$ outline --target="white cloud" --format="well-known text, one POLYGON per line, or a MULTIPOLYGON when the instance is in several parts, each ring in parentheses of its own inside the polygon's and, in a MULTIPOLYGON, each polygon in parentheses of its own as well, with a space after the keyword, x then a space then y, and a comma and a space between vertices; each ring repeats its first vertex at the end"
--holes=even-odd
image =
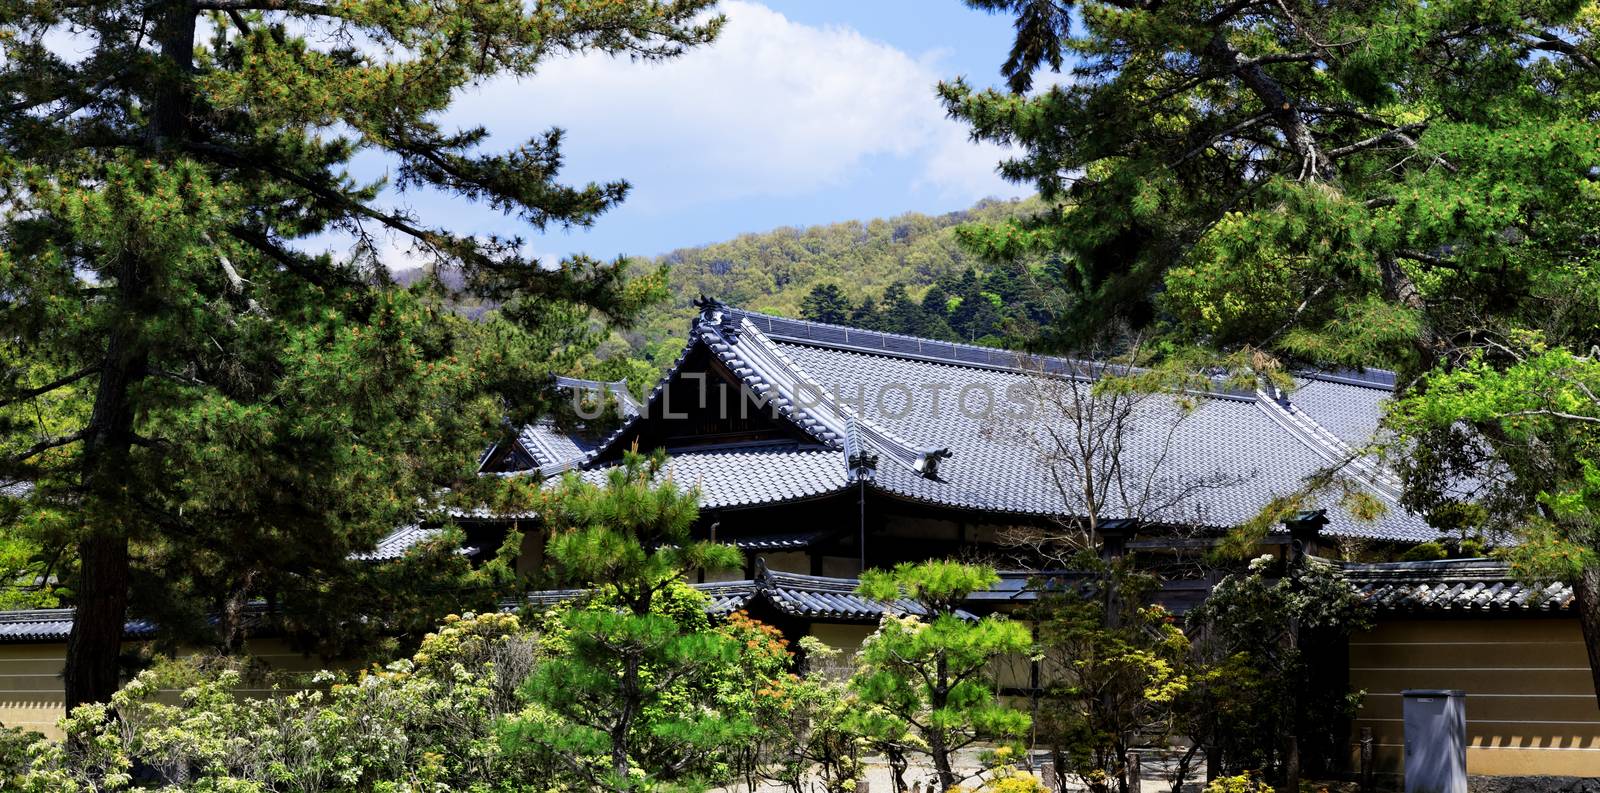
POLYGON ((494 82, 463 98, 451 116, 460 123, 482 124, 495 131, 498 146, 558 123, 570 132, 564 148, 576 177, 602 179, 625 173, 637 188, 629 203, 635 209, 654 209, 708 201, 808 194, 843 181, 876 158, 895 158, 917 173, 907 190, 930 190, 960 200, 1021 192, 993 174, 1001 149, 967 143, 965 125, 946 118, 933 90, 940 76, 937 53, 918 57, 844 27, 799 24, 764 6, 736 0, 722 7, 730 20, 718 42, 666 63, 644 64, 590 54, 550 63, 530 80, 494 82))

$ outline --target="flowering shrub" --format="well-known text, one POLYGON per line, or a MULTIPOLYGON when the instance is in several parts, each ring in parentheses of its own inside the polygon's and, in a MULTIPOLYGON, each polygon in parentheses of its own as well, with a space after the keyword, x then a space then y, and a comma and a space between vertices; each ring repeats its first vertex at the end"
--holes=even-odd
POLYGON ((791 792, 850 793, 864 770, 859 757, 866 739, 854 728, 854 715, 863 705, 848 694, 844 677, 822 671, 840 651, 809 635, 798 640, 813 671, 803 677, 790 674, 770 688, 777 693, 757 719, 759 730, 750 768, 746 772, 747 780, 758 778, 776 782, 791 792))
POLYGON ((1248 772, 1240 775, 1219 777, 1215 779, 1205 787, 1204 793, 1273 793, 1273 788, 1267 785, 1253 772, 1248 772))
POLYGON ((268 697, 246 698, 235 693, 249 671, 230 661, 179 660, 142 672, 107 703, 77 707, 63 723, 69 742, 36 742, 15 789, 37 793, 123 790, 148 780, 166 789, 216 793, 358 790, 411 793, 457 790, 482 792, 520 789, 521 780, 537 779, 539 770, 505 753, 493 729, 501 716, 517 707, 516 688, 533 661, 534 638, 513 615, 449 616, 439 630, 426 636, 413 657, 350 675, 322 671, 310 679, 311 688, 297 689, 277 682, 268 697), (180 683, 178 703, 161 700, 180 683))
POLYGON ((1279 570, 1280 563, 1268 555, 1251 562, 1248 570, 1227 576, 1217 584, 1205 602, 1186 615, 1191 631, 1200 639, 1195 650, 1205 670, 1185 697, 1183 731, 1219 760, 1225 774, 1256 770, 1275 780, 1286 778, 1289 764, 1284 737, 1297 736, 1300 760, 1314 773, 1327 768, 1340 753, 1348 737, 1337 726, 1356 711, 1361 693, 1350 691, 1338 667, 1350 633, 1369 625, 1372 607, 1333 568, 1312 560, 1292 570, 1279 570))

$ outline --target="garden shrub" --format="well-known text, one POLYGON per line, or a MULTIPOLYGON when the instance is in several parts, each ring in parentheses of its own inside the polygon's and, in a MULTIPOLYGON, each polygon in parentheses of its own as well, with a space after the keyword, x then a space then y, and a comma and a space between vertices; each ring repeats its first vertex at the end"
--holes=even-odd
POLYGON ((1262 782, 1258 775, 1252 772, 1248 772, 1240 775, 1219 777, 1214 780, 1204 788, 1204 793, 1273 793, 1273 788, 1262 782))
POLYGON ((150 782, 164 789, 206 793, 360 791, 391 793, 455 790, 483 793, 520 790, 542 776, 540 769, 502 748, 494 729, 502 716, 518 708, 516 689, 532 664, 535 638, 514 615, 449 616, 439 630, 426 636, 413 657, 352 674, 319 672, 308 681, 312 687, 300 689, 277 681, 269 697, 242 697, 236 692, 246 673, 237 662, 209 659, 172 661, 139 674, 106 704, 81 705, 63 720, 68 742, 37 741, 15 789, 36 793, 123 790, 150 782), (174 683, 185 683, 177 704, 160 701, 174 683))

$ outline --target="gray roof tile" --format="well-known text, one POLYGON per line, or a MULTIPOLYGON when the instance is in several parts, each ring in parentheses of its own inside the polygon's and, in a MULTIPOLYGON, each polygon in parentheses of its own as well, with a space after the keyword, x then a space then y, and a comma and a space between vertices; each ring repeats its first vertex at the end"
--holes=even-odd
MULTIPOLYGON (((753 447, 706 451, 694 451, 670 456, 660 478, 668 478, 684 490, 699 486, 702 508, 722 508, 802 500, 839 492, 849 484, 843 452, 824 448, 771 448, 753 447)), ((581 477, 595 484, 604 483, 608 468, 583 470, 581 477)))
POLYGON ((1289 396, 1290 400, 1345 443, 1354 448, 1361 448, 1371 443, 1382 419, 1385 404, 1392 398, 1392 391, 1366 386, 1351 385, 1346 383, 1304 378, 1300 378, 1296 388, 1289 396))
MULTIPOLYGON (((690 452, 675 464, 675 480, 700 483, 707 508, 779 502, 835 492, 850 480, 844 458, 851 442, 881 457, 870 486, 915 501, 1005 514, 1063 516, 1078 512, 1063 497, 1050 471, 1029 439, 1043 437, 1049 410, 1019 423, 971 415, 958 404, 964 392, 968 409, 992 398, 1004 407, 1008 393, 1081 379, 1088 363, 779 318, 710 303, 705 306, 674 372, 697 346, 704 345, 751 388, 776 394, 780 414, 832 452, 690 452), (798 396, 820 390, 832 397, 820 404, 798 396), (936 406, 931 384, 940 388, 936 406)), ((1175 503, 1139 516, 1154 521, 1218 527, 1232 526, 1252 517, 1274 498, 1299 490, 1308 479, 1333 467, 1387 507, 1377 520, 1358 520, 1333 501, 1306 505, 1328 509, 1330 535, 1413 542, 1437 538, 1437 532, 1398 504, 1398 480, 1377 461, 1354 454, 1359 439, 1372 435, 1393 375, 1376 371, 1307 374, 1296 393, 1277 396, 1218 388, 1197 393, 1147 399, 1122 464, 1141 475, 1154 470, 1156 489, 1167 494, 1149 501, 1175 503), (1181 415, 1167 450, 1166 432, 1181 415)), ((578 465, 625 441, 631 428, 648 419, 664 387, 658 385, 644 407, 578 465)), ((1140 510, 1136 503, 1112 503, 1109 512, 1125 518, 1140 510)), ((1059 432, 1063 423, 1058 412, 1051 428, 1059 432)))
POLYGON ((359 561, 390 561, 399 559, 412 548, 438 535, 442 530, 435 528, 425 528, 415 525, 406 525, 395 530, 379 541, 372 551, 352 554, 350 558, 359 561))
POLYGON ((1486 558, 1421 562, 1379 563, 1346 563, 1342 565, 1343 575, 1372 604, 1382 611, 1416 613, 1565 612, 1575 608, 1575 596, 1571 585, 1559 583, 1531 584, 1517 580, 1506 563, 1486 558))
MULTIPOLYGON (((763 567, 756 579, 696 584, 692 586, 708 597, 707 613, 721 616, 762 603, 787 616, 827 621, 874 622, 889 614, 926 614, 921 605, 907 599, 883 603, 855 593, 858 580, 805 575, 768 570, 763 567)), ((583 597, 585 590, 566 589, 531 592, 523 599, 502 604, 502 608, 510 610, 524 604, 548 607, 583 597)), ((972 616, 960 611, 963 618, 972 616)))

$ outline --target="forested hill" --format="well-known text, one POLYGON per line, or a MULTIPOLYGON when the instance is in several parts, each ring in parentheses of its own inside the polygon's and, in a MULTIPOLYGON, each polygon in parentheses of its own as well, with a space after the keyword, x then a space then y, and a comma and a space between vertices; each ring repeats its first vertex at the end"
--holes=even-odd
MULTIPOLYGON (((1041 211, 1038 198, 1015 200, 985 200, 968 209, 934 216, 913 212, 889 218, 748 233, 723 242, 675 250, 641 263, 640 271, 663 264, 669 269, 670 298, 649 310, 632 330, 616 333, 576 374, 603 379, 627 379, 638 388, 648 388, 681 351, 694 300, 703 294, 742 308, 934 338, 1000 345, 1007 334, 1024 334, 1041 311, 1032 268, 1022 265, 991 266, 975 258, 956 242, 956 228, 965 223, 1000 220, 1041 211)), ((399 283, 409 283, 422 275, 420 269, 395 274, 399 283)), ((488 305, 462 305, 470 314, 485 310, 488 305)))
MULTIPOLYGON (((936 216, 913 213, 893 217, 745 234, 728 241, 673 251, 654 259, 669 266, 671 298, 651 311, 635 329, 623 335, 630 347, 658 367, 669 362, 680 350, 693 299, 703 294, 740 307, 795 317, 804 316, 803 303, 814 287, 832 284, 842 291, 847 319, 890 330, 915 332, 916 328, 899 326, 918 321, 889 316, 896 298, 919 305, 936 284, 949 295, 934 300, 943 304, 960 302, 958 285, 965 279, 983 285, 986 267, 957 244, 954 231, 959 224, 1038 212, 1042 204, 1035 198, 1008 201, 986 200, 969 209, 936 216)), ((933 328, 927 335, 952 336, 981 341, 990 331, 975 325, 963 329, 933 328)), ((988 301, 1004 303, 1000 294, 989 294, 988 301)))

